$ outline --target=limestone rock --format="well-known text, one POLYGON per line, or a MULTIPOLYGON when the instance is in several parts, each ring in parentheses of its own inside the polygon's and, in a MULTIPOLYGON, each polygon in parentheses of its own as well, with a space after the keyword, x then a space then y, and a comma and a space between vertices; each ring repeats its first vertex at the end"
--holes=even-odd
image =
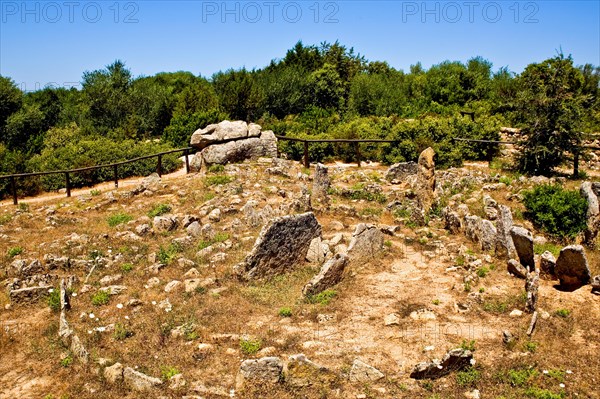
POLYGON ((556 263, 555 270, 556 276, 560 281, 561 285, 575 288, 589 283, 591 276, 587 260, 584 249, 581 245, 570 245, 562 249, 556 263))
POLYGON ((335 285, 341 281, 344 270, 348 262, 348 255, 338 253, 331 259, 324 264, 318 274, 312 278, 310 282, 306 284, 302 291, 305 296, 315 295, 335 285))
POLYGON ((581 184, 580 189, 580 194, 586 199, 588 204, 587 215, 588 220, 592 219, 600 213, 598 198, 594 192, 592 188, 592 182, 586 181, 581 184))
POLYGON ((592 288, 592 292, 596 293, 600 293, 600 275, 596 275, 598 276, 594 276, 591 281, 592 288))
POLYGON ((459 214, 448 207, 445 207, 442 213, 445 225, 444 227, 448 230, 453 234, 457 234, 461 228, 461 222, 459 214))
POLYGON ((165 215, 159 216, 154 217, 153 222, 153 226, 156 231, 161 232, 171 231, 177 228, 178 222, 176 217, 169 215, 165 215))
POLYGON ((245 139, 249 137, 257 137, 260 133, 261 128, 259 125, 251 124, 251 130, 245 121, 229 121, 225 120, 217 124, 211 124, 202 129, 199 129, 194 132, 190 140, 190 145, 199 149, 202 149, 212 144, 221 143, 234 140, 245 139))
POLYGON ((513 225, 513 220, 510 208, 504 205, 498 205, 498 217, 496 221, 497 238, 496 239, 496 256, 505 259, 511 259, 517 256, 513 241, 510 232, 513 225))
POLYGON ((511 237, 521 264, 530 271, 535 270, 533 239, 531 232, 524 228, 519 226, 513 226, 510 231, 511 237))
POLYGON ((533 313, 536 309, 537 305, 538 294, 539 284, 539 275, 537 271, 534 271, 527 273, 525 286, 527 298, 526 299, 526 309, 529 313, 533 313))
POLYGON ((420 207, 427 215, 435 198, 434 193, 436 183, 435 176, 435 165, 434 160, 435 152, 430 146, 420 154, 418 161, 417 184, 417 196, 420 207))
POLYGON ((291 355, 287 367, 286 378, 286 383, 294 387, 305 387, 318 384, 321 385, 329 385, 336 381, 336 375, 328 369, 322 366, 320 366, 307 359, 304 354, 291 355))
POLYGON ((355 359, 351 368, 349 377, 351 382, 368 383, 372 382, 377 381, 385 377, 383 373, 377 369, 357 359, 355 359))
POLYGON ((527 269, 518 262, 517 260, 513 259, 509 259, 508 263, 507 261, 507 266, 508 272, 517 277, 522 278, 526 278, 527 274, 527 269))
POLYGON ((315 171, 312 194, 315 199, 326 202, 328 197, 328 191, 330 187, 330 180, 328 174, 328 168, 322 164, 318 163, 316 166, 315 171))
POLYGON ((262 131, 259 137, 253 137, 240 140, 229 141, 219 144, 212 144, 203 149, 200 153, 203 165, 222 164, 241 162, 248 159, 257 159, 260 157, 271 157, 275 158, 277 155, 277 139, 272 131, 262 131))
POLYGON ((46 295, 51 287, 49 286, 37 286, 33 287, 28 287, 9 291, 10 300, 12 304, 27 303, 34 302, 39 300, 46 295))
POLYGON ((329 246, 322 241, 321 237, 315 237, 311 242, 306 256, 306 260, 311 263, 322 264, 330 253, 329 246))
POLYGON ((497 230, 490 220, 482 219, 479 231, 480 235, 479 238, 481 249, 484 251, 488 251, 494 249, 496 245, 497 237, 497 230))
POLYGON ((556 276, 555 272, 556 260, 553 254, 549 251, 545 251, 540 258, 540 270, 542 278, 550 279, 554 279, 556 276))
POLYGON ((276 357, 265 357, 258 359, 250 359, 243 361, 240 367, 240 375, 246 380, 252 380, 275 383, 279 382, 281 380, 283 368, 283 364, 280 358, 276 357))
POLYGON ((353 234, 348 249, 348 255, 351 261, 357 261, 363 259, 374 259, 383 248, 384 242, 384 236, 380 229, 373 225, 372 225, 362 223, 357 225, 353 234))
POLYGON ((421 363, 417 364, 413 369, 410 375, 411 378, 418 379, 434 379, 442 377, 453 371, 459 371, 472 365, 473 355, 471 351, 459 348, 450 351, 445 355, 441 362, 421 363))
POLYGON ((401 163, 397 163, 390 166, 385 175, 385 179, 393 184, 405 182, 407 177, 412 175, 416 175, 418 171, 418 167, 417 163, 413 162, 405 162, 401 163))
POLYGON ((117 362, 113 365, 105 368, 103 374, 105 378, 109 383, 113 384, 121 382, 123 380, 123 376, 124 368, 122 364, 117 362))
POLYGON ((139 391, 146 391, 150 390, 155 387, 162 385, 162 380, 158 378, 152 377, 137 371, 130 367, 126 367, 123 372, 123 377, 125 382, 128 386, 134 390, 139 391))
POLYGON ((312 212, 302 214, 285 216, 276 218, 263 227, 250 253, 244 261, 234 267, 236 273, 247 278, 258 278, 281 273, 294 267, 304 261, 312 239, 320 236, 322 230, 320 225, 312 212))

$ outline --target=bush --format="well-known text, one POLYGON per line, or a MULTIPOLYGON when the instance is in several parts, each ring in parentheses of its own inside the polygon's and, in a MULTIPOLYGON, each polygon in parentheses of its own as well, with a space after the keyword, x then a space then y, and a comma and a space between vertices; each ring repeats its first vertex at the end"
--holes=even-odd
POLYGON ((291 308, 287 307, 283 307, 279 309, 278 314, 281 317, 290 317, 292 316, 292 312, 291 308))
POLYGON ((54 288, 49 294, 47 298, 46 297, 46 301, 48 305, 52 311, 56 312, 60 311, 60 291, 61 290, 54 288))
POLYGON ((161 203, 153 207, 153 209, 148 212, 148 217, 153 218, 157 216, 160 216, 167 213, 171 211, 172 207, 170 205, 161 203))
POLYGON ((17 246, 18 247, 13 247, 9 248, 7 252, 7 256, 10 258, 13 258, 18 255, 22 254, 24 250, 23 247, 17 246))
POLYGON ((524 216, 533 222, 536 227, 540 228, 549 234, 562 239, 568 238, 572 239, 578 234, 586 228, 587 201, 576 191, 563 189, 559 184, 554 185, 540 185, 531 190, 525 192, 523 202, 526 208, 524 216))
POLYGON ((105 305, 109 302, 110 298, 110 294, 106 291, 100 290, 102 291, 99 291, 93 295, 91 300, 93 305, 96 306, 100 306, 105 305))
POLYGON ((207 176, 204 180, 205 185, 209 186, 216 185, 222 185, 227 184, 233 181, 233 177, 225 175, 213 175, 211 176, 207 176))
POLYGON ((168 380, 174 376, 178 374, 180 374, 180 372, 177 368, 169 366, 164 366, 166 367, 161 367, 161 373, 163 380, 168 380))
POLYGON ((240 349, 243 353, 247 355, 251 355, 259 351, 261 347, 262 344, 260 340, 245 339, 241 339, 240 342, 240 349))
POLYGON ((330 303, 330 302, 337 294, 338 293, 334 290, 328 289, 324 291, 315 295, 308 297, 308 302, 313 304, 317 304, 318 303, 322 305, 326 305, 330 303))

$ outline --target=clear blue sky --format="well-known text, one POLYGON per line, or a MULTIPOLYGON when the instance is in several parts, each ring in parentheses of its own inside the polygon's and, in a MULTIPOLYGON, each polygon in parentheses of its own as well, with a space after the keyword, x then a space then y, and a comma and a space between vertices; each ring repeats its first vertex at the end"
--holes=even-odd
POLYGON ((250 69, 264 67, 273 59, 281 58, 300 39, 305 44, 338 41, 371 60, 387 61, 393 67, 406 70, 419 61, 427 68, 445 60, 465 61, 479 55, 491 61, 495 70, 505 66, 518 73, 528 64, 552 57, 560 50, 572 56, 577 65, 588 63, 600 66, 600 1, 282 1, 276 0, 254 1, 94 1, 66 0, 29 2, 0 0, 0 74, 11 77, 22 89, 33 90, 52 82, 61 86, 80 82, 83 71, 99 69, 118 59, 123 60, 135 76, 182 70, 208 76, 220 70, 245 67, 250 69))

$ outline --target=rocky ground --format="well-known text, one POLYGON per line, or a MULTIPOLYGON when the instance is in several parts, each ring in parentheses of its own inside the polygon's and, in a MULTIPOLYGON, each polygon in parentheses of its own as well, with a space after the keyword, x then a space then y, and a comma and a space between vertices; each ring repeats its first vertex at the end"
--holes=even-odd
MULTIPOLYGON (((567 289, 558 282, 573 276, 561 273, 567 255, 558 255, 564 245, 550 241, 523 219, 519 191, 547 181, 543 178, 524 178, 481 165, 434 172, 428 164, 404 166, 393 176, 379 165, 311 167, 308 171, 296 162, 266 158, 170 179, 148 177, 138 186, 0 208, 0 357, 0 398, 333 398, 599 398, 600 368, 600 299, 589 284, 567 289)), ((576 247, 573 252, 577 270, 581 270, 584 252, 591 277, 600 274, 596 249, 576 247)), ((562 184, 579 188, 581 181, 559 180, 562 184)))

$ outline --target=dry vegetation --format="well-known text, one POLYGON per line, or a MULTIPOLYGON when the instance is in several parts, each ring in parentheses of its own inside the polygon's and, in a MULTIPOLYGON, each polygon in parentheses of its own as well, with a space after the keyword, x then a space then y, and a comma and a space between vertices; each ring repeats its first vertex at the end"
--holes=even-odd
MULTIPOLYGON (((289 265, 291 272, 268 280, 241 282, 232 273, 232 268, 250 251, 261 226, 248 227, 240 208, 250 199, 258 200, 257 211, 268 205, 275 210, 300 196, 300 185, 310 183, 297 165, 289 177, 267 174, 265 165, 256 163, 225 167, 225 172, 192 175, 163 181, 148 194, 120 196, 126 189, 115 190, 116 202, 106 203, 106 192, 15 207, 8 205, 0 207, 0 279, 9 284, 8 267, 14 259, 41 259, 48 253, 76 259, 107 259, 106 265, 98 264, 83 287, 89 267, 50 270, 48 274, 77 277, 67 318, 90 353, 90 362, 82 365, 58 340, 59 315, 44 299, 35 304, 11 305, 6 289, 0 292, 0 398, 60 398, 215 397, 228 397, 233 389, 239 398, 461 398, 478 388, 483 398, 599 398, 600 371, 600 297, 592 294, 588 285, 574 292, 559 291, 551 281, 541 280, 539 308, 541 316, 533 337, 526 336, 530 316, 510 317, 511 310, 524 308, 524 282, 507 274, 504 263, 479 250, 462 236, 448 234, 439 218, 432 217, 427 228, 417 228, 400 215, 386 210, 386 202, 404 198, 407 186, 393 186, 383 181, 384 167, 330 167, 334 187, 362 189, 370 183, 383 186, 385 203, 332 194, 330 207, 315 210, 326 239, 343 232, 345 245, 359 222, 401 226, 394 236, 386 236, 385 250, 376 261, 351 266, 342 282, 327 295, 308 301, 302 298, 301 289, 318 269, 318 264, 289 265), (332 370, 339 376, 332 382, 299 389, 286 385, 247 384, 243 390, 235 385, 241 360, 266 356, 287 357, 299 353, 332 370), (173 244, 173 239, 186 236, 182 226, 172 232, 149 234, 138 241, 118 234, 150 221, 147 215, 162 203, 171 206, 170 214, 199 216, 204 223, 212 208, 221 209, 221 221, 211 222, 216 235, 196 238, 186 244, 173 244), (116 361, 152 376, 166 378, 181 371, 188 384, 172 391, 167 382, 147 396, 105 381, 100 370, 116 361), (476 363, 472 369, 435 380, 415 381, 408 376, 415 363, 441 357, 447 350, 461 346, 474 348, 476 363), (349 383, 347 376, 353 361, 358 358, 382 371, 386 378, 372 383, 349 383), (163 289, 172 280, 182 281, 193 266, 206 285, 186 293, 181 285, 169 293, 163 289), (96 296, 103 277, 122 274, 114 284, 127 286, 123 293, 108 297, 107 303, 96 296), (167 266, 156 273, 148 270, 157 256, 167 266), (506 329, 516 337, 510 345, 503 344, 502 333, 506 329), (384 318, 394 312, 398 322, 385 326, 384 318), (478 278, 466 285, 463 278, 474 271, 478 278), (478 258, 483 262, 469 273, 468 265, 478 258), (215 250, 200 257, 197 252, 206 246, 215 250), (209 351, 197 350, 201 343, 213 345, 209 351), (150 278, 159 278, 159 285, 149 286, 150 278), (432 318, 415 319, 419 311, 432 318), (142 304, 129 306, 134 298, 142 304)), ((515 210, 521 207, 517 200, 507 200, 508 191, 517 192, 526 184, 515 183, 490 193, 494 199, 513 208, 516 223, 526 223, 515 210)), ((468 203, 475 215, 480 205, 481 186, 473 186, 453 200, 468 203)), ((587 250, 592 275, 600 274, 597 250, 587 250)), ((478 166, 477 170, 488 176, 500 172, 478 166)))

